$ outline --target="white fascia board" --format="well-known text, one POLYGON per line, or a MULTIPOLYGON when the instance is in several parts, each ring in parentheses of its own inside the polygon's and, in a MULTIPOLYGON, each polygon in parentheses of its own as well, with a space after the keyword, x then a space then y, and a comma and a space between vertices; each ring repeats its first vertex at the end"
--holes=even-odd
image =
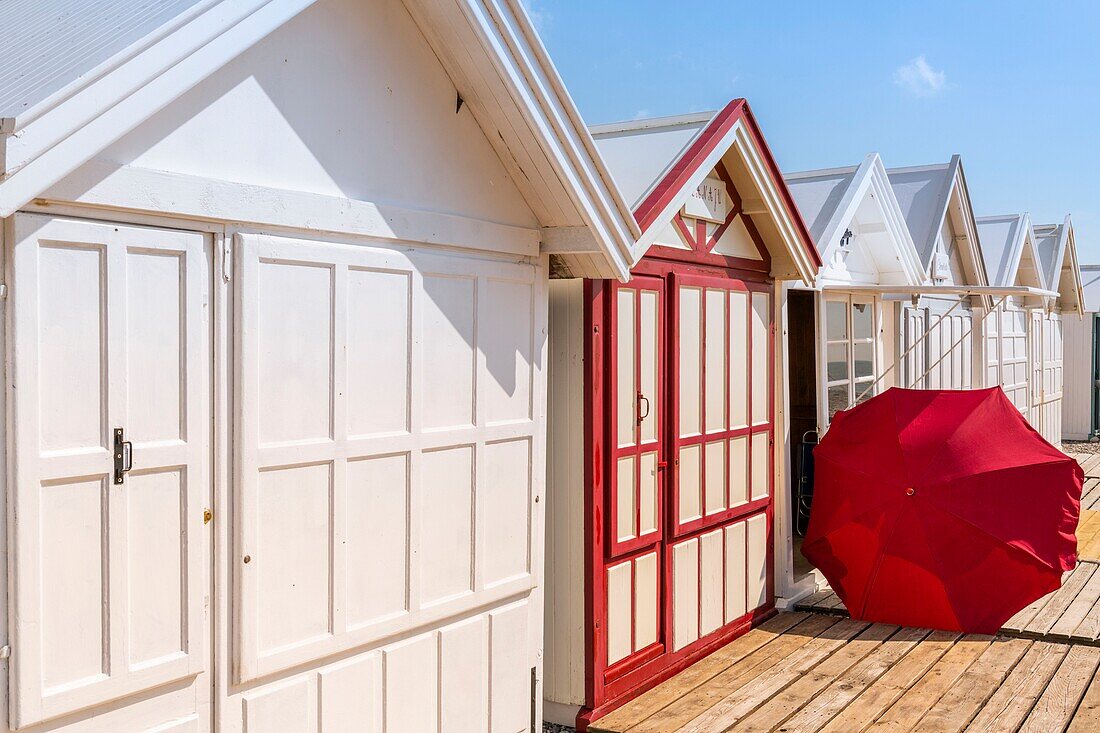
POLYGON ((829 244, 840 236, 841 232, 849 227, 868 190, 874 194, 884 217, 884 222, 908 285, 919 285, 925 281, 925 270, 921 263, 910 233, 880 157, 877 153, 870 153, 862 161, 832 218, 826 226, 818 246, 819 251, 824 252, 829 244))
POLYGON ((639 229, 629 208, 623 200, 599 154, 592 138, 519 0, 455 0, 503 79, 510 88, 531 129, 539 134, 548 157, 586 224, 601 243, 603 252, 618 279, 627 280, 636 254, 639 229))
MULTIPOLYGON (((762 191, 765 205, 771 214, 777 229, 803 283, 812 287, 818 274, 818 268, 803 246, 799 228, 787 207, 784 198, 757 148, 743 122, 739 120, 731 132, 735 133, 734 145, 748 163, 748 170, 758 189, 762 191)), ((784 185, 781 178, 778 185, 784 185)))
POLYGON ((0 216, 7 216, 46 189, 312 4, 316 0, 223 0, 164 38, 50 109, 8 138, 6 156, 7 176, 0 184, 0 216))

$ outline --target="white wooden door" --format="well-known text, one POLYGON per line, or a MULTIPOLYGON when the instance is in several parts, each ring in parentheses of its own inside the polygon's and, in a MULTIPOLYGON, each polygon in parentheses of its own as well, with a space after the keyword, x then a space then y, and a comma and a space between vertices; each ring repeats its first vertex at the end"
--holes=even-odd
MULTIPOLYGON (((11 625, 12 636, 11 723, 14 728, 122 699, 201 674, 209 666, 205 650, 208 533, 202 515, 209 498, 209 248, 202 234, 22 214, 15 218, 12 256, 11 385, 14 454, 11 625), (132 443, 132 471, 116 478, 115 431, 132 443)), ((173 721, 190 715, 194 726, 207 727, 195 717, 209 695, 209 685, 194 684, 189 710, 164 711, 173 721)))
POLYGON ((222 731, 400 733, 528 730, 542 638, 541 606, 543 460, 545 279, 537 264, 406 246, 355 245, 244 233, 235 237, 235 501, 230 552, 234 616, 225 621, 235 655, 219 721, 222 731))

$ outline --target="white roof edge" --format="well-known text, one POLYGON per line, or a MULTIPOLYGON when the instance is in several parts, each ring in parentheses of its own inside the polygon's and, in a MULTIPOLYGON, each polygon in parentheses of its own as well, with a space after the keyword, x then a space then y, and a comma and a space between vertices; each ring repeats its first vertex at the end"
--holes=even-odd
POLYGON ((867 190, 872 190, 877 196, 888 232, 896 246, 903 272, 910 285, 919 285, 925 281, 925 271, 900 207, 889 181, 886 169, 878 153, 872 152, 867 154, 862 162, 854 169, 855 173, 833 215, 823 230, 820 241, 815 243, 820 251, 824 251, 827 243, 838 237, 842 227, 848 227, 867 190))
POLYGON ((218 4, 221 0, 201 0, 145 35, 128 44, 109 57, 28 108, 22 110, 14 117, 0 119, 0 133, 13 132, 21 129, 45 112, 52 109, 65 100, 93 83, 154 44, 178 30, 197 16, 205 12, 212 6, 218 4))
POLYGON ((716 109, 711 111, 653 118, 646 118, 635 120, 604 123, 588 126, 593 137, 597 137, 619 133, 690 126, 708 123, 717 113, 716 109))
MULTIPOLYGON (((0 183, 0 217, 9 215, 315 2, 311 0, 221 0, 202 6, 202 11, 135 54, 133 45, 124 51, 132 56, 114 59, 111 69, 43 111, 16 136, 7 137, 7 175, 0 183)), ((590 134, 519 0, 457 0, 461 17, 467 21, 527 119, 529 134, 542 140, 542 147, 574 201, 582 221, 591 230, 609 266, 604 275, 628 278, 640 230, 599 155, 590 134)), ((408 6, 432 0, 406 0, 408 6)))
POLYGON ((831 168, 806 170, 793 172, 784 172, 783 176, 785 180, 825 177, 840 175, 848 175, 858 170, 861 166, 857 165, 855 166, 844 166, 831 168))
MULTIPOLYGON (((529 92, 536 95, 544 113, 553 118, 547 111, 552 107, 558 116, 563 114, 570 130, 562 130, 550 125, 562 138, 573 134, 583 150, 572 150, 576 172, 586 190, 573 192, 587 194, 589 206, 578 204, 578 210, 602 246, 619 279, 628 280, 641 232, 630 206, 623 198, 596 146, 592 135, 552 61, 521 0, 505 0, 500 4, 482 0, 501 26, 507 26, 507 20, 500 17, 506 7, 533 53, 533 60, 550 86, 546 89, 531 80, 535 78, 528 68, 523 69, 529 92), (599 224, 591 218, 594 208, 600 216, 599 224)), ((513 60, 522 67, 529 67, 520 49, 509 43, 508 49, 513 60)), ((471 4, 479 0, 464 0, 471 4)), ((521 94, 522 99, 527 100, 527 94, 521 94)), ((495 47, 489 45, 486 52, 495 47)))
POLYGON ((36 107, 36 117, 7 141, 6 178, 0 182, 0 217, 10 214, 221 67, 316 1, 312 0, 222 0, 214 5, 203 5, 203 11, 149 45, 133 44, 105 63, 111 70, 90 79, 77 91, 67 88, 67 96, 53 96, 51 108, 36 107))

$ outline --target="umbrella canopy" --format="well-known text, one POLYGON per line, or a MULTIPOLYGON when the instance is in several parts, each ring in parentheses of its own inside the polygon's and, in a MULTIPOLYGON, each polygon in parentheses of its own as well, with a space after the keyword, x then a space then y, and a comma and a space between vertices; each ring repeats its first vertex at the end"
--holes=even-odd
POLYGON ((1062 573, 1074 567, 1083 473, 1077 462, 1047 442, 1032 428, 1000 389, 949 391, 893 389, 836 416, 815 453, 815 488, 810 520, 802 552, 825 575, 854 618, 911 626, 991 634, 1024 606, 1060 586, 1062 573))

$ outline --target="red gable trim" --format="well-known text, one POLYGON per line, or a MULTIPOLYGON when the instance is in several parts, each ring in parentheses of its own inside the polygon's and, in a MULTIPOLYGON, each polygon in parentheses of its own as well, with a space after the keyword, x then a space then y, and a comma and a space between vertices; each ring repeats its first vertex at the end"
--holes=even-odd
POLYGON ((649 228, 663 209, 680 194, 700 167, 738 120, 744 120, 751 137, 767 167, 774 184, 780 192, 788 214, 794 222, 803 246, 813 263, 819 268, 822 263, 819 253, 785 183, 781 173, 745 99, 739 98, 732 101, 714 117, 704 130, 634 212, 635 218, 643 232, 649 228))

